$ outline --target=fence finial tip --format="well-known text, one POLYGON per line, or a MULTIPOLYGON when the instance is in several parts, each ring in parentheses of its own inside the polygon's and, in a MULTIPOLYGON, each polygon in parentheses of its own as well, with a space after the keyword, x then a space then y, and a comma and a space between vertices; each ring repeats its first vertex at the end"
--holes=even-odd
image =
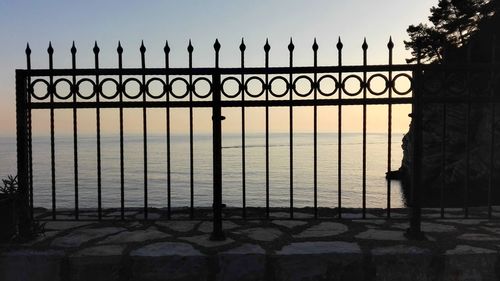
POLYGON ((219 49, 220 51, 221 45, 218 40, 217 37, 213 46, 216 52, 217 51, 218 53, 219 49))
POLYGON ((339 35, 338 40, 338 41, 336 45, 337 49, 340 50, 343 48, 343 44, 339 35))
POLYGON ((189 39, 188 49, 187 47, 188 52, 191 52, 189 53, 193 52, 194 48, 192 45, 191 39, 189 39))
POLYGON ((316 37, 315 39, 314 37, 314 42, 312 46, 313 51, 317 51, 319 47, 317 43, 316 37))
POLYGON ((387 46, 389 49, 393 49, 394 45, 393 41, 392 40, 392 36, 390 36, 389 41, 387 45, 387 46))
POLYGON ((367 50, 368 46, 367 42, 366 41, 366 37, 365 37, 363 42, 362 47, 363 50, 367 50))
POLYGON ((290 42, 288 46, 288 48, 290 52, 293 51, 295 46, 294 47, 293 41, 291 36, 290 38, 290 42))
POLYGON ((31 50, 29 44, 29 43, 28 41, 26 47, 25 51, 26 55, 30 55, 31 54, 31 50))
POLYGON ((269 52, 271 48, 271 46, 269 44, 268 38, 266 38, 266 42, 264 46, 264 48, 265 52, 269 52))
POLYGON ((171 52, 170 51, 170 48, 168 42, 168 40, 165 40, 164 52, 167 53, 171 52))
POLYGON ((76 54, 77 50, 75 45, 75 41, 72 42, 71 52, 73 55, 76 54))
POLYGON ((143 53, 147 52, 146 51, 146 46, 145 48, 144 43, 142 39, 141 41, 140 52, 143 53))
POLYGON ((118 41, 118 45, 117 50, 118 54, 122 54, 123 53, 123 49, 121 45, 121 43, 122 42, 118 41))
POLYGON ((245 42, 244 44, 244 40, 242 37, 241 43, 239 47, 240 51, 243 52, 245 51, 246 47, 245 42))
POLYGON ((52 46, 51 41, 49 41, 49 46, 47 50, 47 51, 51 56, 53 54, 54 50, 52 46))
POLYGON ((97 55, 98 54, 100 50, 97 44, 97 42, 96 40, 93 48, 94 55, 95 53, 97 55))

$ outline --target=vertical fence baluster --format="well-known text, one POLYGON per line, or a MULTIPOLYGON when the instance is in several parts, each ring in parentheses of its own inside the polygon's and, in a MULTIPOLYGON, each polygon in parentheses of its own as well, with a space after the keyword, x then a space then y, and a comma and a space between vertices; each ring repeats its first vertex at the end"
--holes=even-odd
MULTIPOLYGON (((289 110, 289 140, 290 148, 289 146, 290 156, 290 213, 290 218, 293 219, 293 187, 294 183, 293 182, 294 178, 293 167, 294 167, 293 162, 294 158, 293 151, 293 107, 290 103, 289 110)), ((290 42, 288 46, 289 54, 289 65, 291 71, 293 67, 293 55, 294 45, 290 37, 290 42)), ((289 99, 291 103, 293 100, 293 75, 290 71, 289 78, 289 99)))
POLYGON ((49 79, 49 83, 50 105, 51 103, 50 110, 50 134, 51 150, 50 148, 51 154, 51 173, 52 195, 52 216, 53 220, 56 220, 56 190, 55 167, 55 146, 54 133, 55 129, 54 126, 54 95, 55 91, 53 85, 53 76, 52 72, 53 68, 53 57, 54 49, 49 41, 49 46, 47 50, 49 57, 49 68, 50 72, 49 79))
MULTIPOLYGON (((388 145, 387 168, 387 173, 391 173, 392 143, 392 103, 388 102, 388 145)), ((388 74, 388 78, 389 84, 387 85, 388 91, 388 98, 392 100, 392 91, 393 83, 392 79, 393 73, 392 74, 393 56, 393 49, 394 45, 392 41, 392 37, 391 36, 387 45, 389 55, 388 64, 389 69, 388 74)), ((387 218, 391 218, 391 181, 389 177, 386 181, 387 183, 387 218)))
POLYGON ((119 82, 119 100, 120 104, 119 111, 119 123, 120 145, 120 212, 121 220, 125 220, 125 202, 124 179, 124 142, 123 111, 123 96, 125 89, 123 85, 122 68, 123 67, 122 60, 123 49, 119 40, 117 50, 118 58, 119 78, 118 76, 119 82))
POLYGON ((213 231, 209 239, 216 241, 225 239, 222 227, 222 166, 221 131, 221 123, 223 119, 221 112, 221 75, 219 71, 219 51, 221 47, 217 39, 214 44, 215 56, 215 71, 212 78, 213 90, 212 110, 213 138, 213 231))
MULTIPOLYGON (((73 97, 73 111, 72 109, 73 117, 73 140, 74 174, 74 188, 75 196, 74 200, 75 208, 75 219, 78 220, 79 218, 79 187, 78 178, 79 180, 78 173, 78 133, 77 120, 78 122, 77 115, 77 105, 76 74, 73 72, 72 79, 73 88, 71 89, 71 93, 73 97)), ((72 65, 72 69, 75 73, 76 69, 76 54, 77 50, 74 41, 71 49, 72 65)))
MULTIPOLYGON (((165 78, 166 80, 166 89, 163 90, 166 92, 166 100, 167 104, 166 109, 166 134, 167 170, 167 215, 168 219, 171 219, 171 161, 170 156, 171 158, 170 133, 170 86, 169 75, 167 74, 165 78)), ((169 67, 169 58, 170 48, 166 40, 164 49, 165 57, 165 67, 168 71, 169 67)))
POLYGON ((496 58, 496 36, 494 35, 492 36, 491 55, 491 60, 490 62, 492 65, 490 72, 490 98, 492 99, 490 107, 491 107, 491 122, 490 150, 489 169, 488 192, 488 218, 491 219, 492 215, 492 193, 494 177, 494 162, 495 148, 494 150, 495 142, 495 117, 496 105, 494 100, 495 96, 494 82, 495 72, 493 66, 495 62, 496 58))
MULTIPOLYGON (((33 159, 32 154, 33 156, 32 145, 32 114, 31 107, 32 106, 28 106, 27 111, 27 119, 28 141, 28 160, 29 194, 30 218, 32 221, 34 218, 34 207, 33 203, 34 199, 33 190, 33 159)), ((25 51, 27 63, 27 75, 26 80, 28 92, 27 90, 27 104, 31 105, 31 77, 30 73, 31 69, 31 50, 28 43, 25 51)))
MULTIPOLYGON (((269 78, 268 71, 266 71, 265 77, 266 88, 265 95, 266 102, 265 111, 265 121, 266 147, 265 152, 266 156, 266 164, 265 162, 266 170, 266 218, 269 219, 270 213, 269 195, 270 193, 270 175, 269 167, 270 169, 269 146, 269 106, 268 106, 270 86, 269 83, 269 78)), ((269 68, 269 53, 271 48, 269 43, 267 38, 264 46, 265 56, 265 66, 266 70, 269 68)))
MULTIPOLYGON (((97 149, 97 178, 98 200, 98 219, 102 221, 102 185, 101 162, 101 141, 100 136, 101 138, 100 117, 100 89, 99 85, 100 83, 99 78, 99 74, 96 74, 95 80, 96 78, 95 86, 94 90, 96 98, 96 127, 97 149)), ((98 70, 99 68, 99 54, 100 50, 96 41, 93 50, 95 58, 95 69, 98 70)))
POLYGON ((362 45, 363 55, 363 64, 364 68, 363 73, 363 113, 362 120, 363 128, 362 151, 362 215, 363 219, 366 218, 366 144, 367 122, 367 107, 366 103, 367 95, 367 74, 366 70, 367 62, 367 53, 368 45, 365 38, 362 45))
MULTIPOLYGON (((189 100, 190 104, 189 109, 189 139, 190 147, 189 145, 190 157, 190 218, 193 219, 194 217, 194 171, 193 146, 193 108, 192 104, 193 100, 192 77, 191 71, 190 70, 189 79, 189 100)), ((189 40, 189 44, 187 49, 189 56, 189 69, 192 70, 192 54, 194 49, 191 43, 191 40, 189 40)))
POLYGON ((339 36, 338 41, 336 47, 338 52, 338 56, 339 76, 339 83, 338 87, 339 93, 338 98, 339 102, 338 109, 338 152, 337 162, 338 168, 338 187, 337 185, 338 191, 338 219, 342 218, 342 179, 341 175, 342 169, 341 165, 342 161, 342 107, 340 103, 342 100, 342 87, 343 89, 342 72, 341 68, 342 66, 342 51, 343 45, 339 36))
POLYGON ((145 68, 145 55, 146 49, 143 42, 141 42, 140 50, 141 56, 142 79, 141 89, 143 100, 143 150, 144 156, 143 155, 144 162, 143 164, 144 166, 144 219, 147 220, 148 218, 148 165, 147 160, 148 162, 147 139, 147 108, 146 104, 147 96, 147 90, 145 74, 144 72, 145 68))
MULTIPOLYGON (((246 146, 245 115, 245 107, 243 104, 241 107, 241 129, 242 137, 241 141, 242 145, 242 215, 243 219, 246 219, 246 146)), ((245 66, 244 53, 246 48, 243 38, 239 47, 241 55, 241 69, 243 70, 245 66)), ((238 90, 241 91, 241 99, 244 104, 245 98, 245 86, 244 75, 242 72, 241 77, 241 83, 242 87, 238 90)))
POLYGON ((313 136, 313 140, 314 144, 313 151, 313 162, 314 160, 313 169, 313 175, 314 203, 314 216, 317 220, 318 216, 318 212, 317 191, 317 179, 318 181, 317 172, 317 131, 318 127, 317 104, 317 87, 318 89, 317 80, 317 74, 316 70, 317 66, 317 57, 318 45, 315 37, 312 47, 313 51, 313 55, 314 67, 315 71, 313 75, 314 83, 314 93, 313 120, 314 124, 313 125, 314 129, 313 136))

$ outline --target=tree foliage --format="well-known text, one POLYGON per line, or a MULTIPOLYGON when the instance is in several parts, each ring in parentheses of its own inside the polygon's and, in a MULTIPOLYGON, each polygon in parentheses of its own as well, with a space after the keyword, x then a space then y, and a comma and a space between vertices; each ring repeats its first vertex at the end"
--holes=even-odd
POLYGON ((459 48, 465 45, 478 30, 481 22, 493 16, 500 0, 439 0, 438 5, 430 9, 431 14, 429 17, 430 24, 426 24, 410 25, 407 30, 410 40, 404 42, 406 49, 411 49, 412 58, 406 60, 408 63, 416 61, 420 51, 420 59, 424 62, 442 62, 446 54, 450 49, 459 48))

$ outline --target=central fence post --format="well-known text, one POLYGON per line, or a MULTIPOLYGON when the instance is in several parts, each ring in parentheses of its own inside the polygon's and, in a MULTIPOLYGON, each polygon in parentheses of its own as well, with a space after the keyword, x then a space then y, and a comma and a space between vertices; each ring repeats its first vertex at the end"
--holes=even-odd
POLYGON ((17 206, 18 226, 19 235, 21 239, 27 239, 31 237, 31 223, 29 199, 29 192, 28 163, 29 159, 28 154, 28 102, 27 98, 28 94, 27 89, 27 76, 25 71, 20 70, 16 70, 16 120, 17 142, 17 171, 19 195, 16 201, 17 206))
POLYGON ((413 72, 414 82, 416 86, 414 87, 412 105, 412 125, 410 129, 411 134, 412 160, 410 176, 411 185, 410 206, 410 226, 406 233, 407 237, 413 240, 422 240, 426 238, 421 230, 421 204, 422 188, 421 170, 423 162, 422 161, 422 147, 423 143, 422 130, 422 120, 423 116, 422 109, 422 89, 423 77, 420 59, 420 50, 418 53, 417 70, 413 72))
POLYGON ((222 120, 226 119, 221 114, 221 75, 219 71, 219 55, 220 45, 217 39, 214 45, 214 47, 216 53, 215 62, 215 71, 212 76, 212 111, 213 139, 213 231, 210 237, 210 240, 218 241, 226 239, 222 228, 222 161, 221 136, 222 132, 221 127, 222 120))

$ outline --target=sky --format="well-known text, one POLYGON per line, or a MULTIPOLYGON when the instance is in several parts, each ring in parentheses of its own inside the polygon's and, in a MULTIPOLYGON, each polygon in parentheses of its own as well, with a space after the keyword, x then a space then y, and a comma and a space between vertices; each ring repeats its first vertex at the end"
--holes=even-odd
MULTIPOLYGON (((146 67, 161 67, 163 63, 163 46, 167 39, 171 48, 171 67, 186 67, 188 62, 187 45, 190 39, 194 45, 193 66, 213 66, 213 43, 217 37, 222 46, 220 63, 221 67, 234 67, 239 65, 239 45, 243 37, 247 46, 246 61, 248 66, 264 66, 263 46, 267 38, 271 46, 270 59, 271 66, 286 66, 288 62, 287 44, 292 37, 295 45, 295 65, 312 65, 311 46, 315 37, 319 45, 318 61, 320 65, 337 65, 335 45, 340 35, 344 45, 344 65, 358 65, 362 63, 361 45, 365 36, 369 45, 368 64, 387 64, 387 41, 391 35, 394 42, 394 63, 404 63, 409 54, 404 48, 403 40, 407 40, 406 28, 411 24, 426 22, 431 7, 437 4, 437 0, 266 0, 224 0, 166 0, 162 1, 146 0, 142 1, 124 0, 43 0, 0 0, 0 135, 15 135, 15 69, 26 68, 25 48, 28 41, 31 47, 33 68, 48 68, 47 46, 50 40, 55 50, 54 59, 54 68, 69 68, 71 63, 70 48, 73 40, 78 48, 77 59, 78 67, 93 67, 92 48, 95 41, 99 44, 101 67, 117 67, 116 45, 119 39, 124 49, 124 67, 140 67, 139 49, 142 39, 147 49, 146 56, 146 67)), ((386 107, 369 107, 368 131, 376 132, 386 130, 386 107)), ((271 130, 286 131, 288 126, 287 111, 279 108, 271 110, 271 130)), ((306 131, 312 127, 312 109, 297 109, 294 121, 298 131, 306 131)), ((360 108, 353 108, 345 111, 345 131, 360 131, 360 108)), ((325 108, 320 110, 320 131, 334 130, 336 108, 325 108)), ((164 111, 151 109, 148 113, 148 126, 152 132, 160 132, 164 127, 164 111)), ((404 132, 408 125, 408 107, 395 107, 394 130, 404 132)), ((239 130, 240 119, 239 111, 225 110, 224 130, 230 132, 239 130)), ((195 112, 195 127, 201 132, 210 131, 209 112, 201 110, 195 112)), ((48 112, 35 112, 34 117, 34 133, 47 133, 48 112)), ((263 110, 250 110, 248 129, 258 131, 263 128, 263 110)), ((103 113, 103 132, 112 132, 116 129, 117 113, 111 110, 103 113)), ((130 132, 141 131, 141 112, 131 110, 126 120, 130 132)), ((80 121, 87 117, 89 121, 81 121, 79 129, 84 132, 95 130, 95 118, 90 111, 78 113, 80 121)), ((56 117, 56 131, 69 133, 72 122, 65 122, 69 112, 57 112, 56 117)), ((187 113, 180 110, 175 112, 174 132, 184 132, 187 128, 187 113)))

